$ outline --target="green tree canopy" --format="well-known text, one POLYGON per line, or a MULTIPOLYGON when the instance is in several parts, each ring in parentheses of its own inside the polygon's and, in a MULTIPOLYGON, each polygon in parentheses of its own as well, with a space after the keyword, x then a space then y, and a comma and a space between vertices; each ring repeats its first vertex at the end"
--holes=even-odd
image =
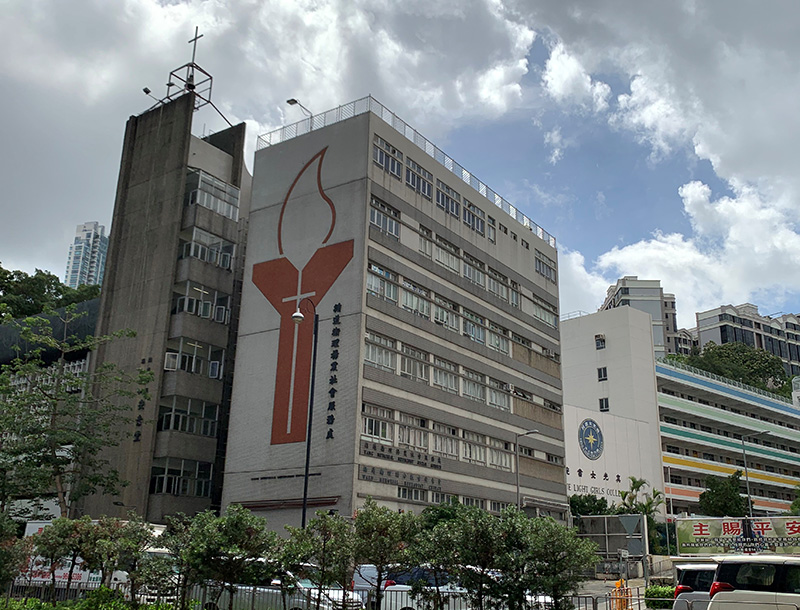
POLYGON ((692 354, 686 359, 686 363, 697 368, 767 391, 773 392, 785 396, 791 396, 791 383, 780 358, 764 350, 755 348, 739 342, 725 343, 719 346, 713 342, 708 342, 701 352, 692 354))
POLYGON ((135 402, 148 399, 146 385, 152 378, 152 373, 143 370, 134 375, 127 375, 112 363, 102 363, 90 370, 81 364, 84 355, 104 343, 133 334, 124 330, 109 336, 80 338, 70 335, 70 328, 80 317, 72 304, 58 318, 64 329, 59 337, 54 336, 51 319, 36 316, 15 321, 8 313, 0 319, 17 330, 28 349, 9 364, 0 365, 0 429, 5 433, 0 440, 0 512, 14 508, 16 499, 55 496, 62 516, 69 516, 77 500, 100 490, 114 494, 122 483, 118 473, 103 456, 103 450, 119 443, 129 430, 124 413, 131 410, 135 402), (54 362, 44 354, 52 352, 57 355, 54 362))
POLYGON ((61 283, 58 277, 47 271, 37 269, 33 276, 18 270, 7 270, 0 265, 0 304, 6 304, 8 313, 14 318, 18 318, 35 315, 47 311, 99 297, 100 291, 100 286, 81 286, 77 289, 73 289, 61 283))
POLYGON ((706 477, 705 482, 706 490, 699 496, 699 510, 701 514, 714 517, 741 517, 746 516, 748 510, 747 499, 740 494, 742 472, 738 470, 733 474, 725 478, 713 476, 706 477))
POLYGON ((615 511, 613 505, 609 505, 606 498, 599 498, 592 494, 574 494, 569 497, 570 509, 573 516, 596 515, 604 515, 611 514, 615 511))

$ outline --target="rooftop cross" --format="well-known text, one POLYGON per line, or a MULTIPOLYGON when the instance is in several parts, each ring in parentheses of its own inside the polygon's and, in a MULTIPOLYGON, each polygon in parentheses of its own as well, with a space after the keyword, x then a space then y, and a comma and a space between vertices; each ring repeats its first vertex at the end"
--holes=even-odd
POLYGON ((191 63, 194 64, 196 56, 196 45, 198 40, 204 36, 202 35, 198 35, 198 31, 199 29, 197 25, 195 28, 195 34, 194 38, 190 39, 187 43, 193 44, 193 48, 192 57, 191 63))

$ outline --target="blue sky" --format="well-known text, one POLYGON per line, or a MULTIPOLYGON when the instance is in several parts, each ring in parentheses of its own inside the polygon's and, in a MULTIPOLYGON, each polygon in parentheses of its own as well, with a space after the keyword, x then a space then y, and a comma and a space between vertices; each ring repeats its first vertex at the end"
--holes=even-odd
MULTIPOLYGON (((533 3, 528 0, 406 0, 401 3, 382 0, 122 0, 114 2, 39 0, 4 4, 4 34, 0 39, 0 110, 6 118, 0 146, 0 178, 3 182, 0 261, 6 268, 46 268, 61 276, 75 225, 94 219, 110 225, 125 120, 152 105, 142 92, 144 85, 161 97, 169 71, 190 59, 189 39, 198 25, 203 35, 196 60, 214 75, 214 102, 233 121, 248 121, 251 152, 257 135, 304 117, 284 100, 295 96, 316 113, 371 94, 558 238, 562 312, 595 310, 608 286, 623 274, 661 280, 665 290, 676 293, 680 324, 691 326, 695 311, 750 301, 764 313, 800 311, 800 146, 800 112, 800 42, 795 31, 800 5, 777 1, 765 7, 745 0, 666 1, 584 0, 533 3)), ((224 127, 214 112, 206 111, 195 120, 198 132, 224 127)))

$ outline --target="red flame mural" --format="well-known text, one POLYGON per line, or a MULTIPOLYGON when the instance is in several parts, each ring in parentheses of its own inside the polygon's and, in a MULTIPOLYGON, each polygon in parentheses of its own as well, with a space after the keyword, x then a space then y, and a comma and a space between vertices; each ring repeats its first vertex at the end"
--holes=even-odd
POLYGON ((352 258, 354 240, 327 245, 336 224, 336 211, 333 203, 322 188, 321 176, 322 162, 327 150, 327 146, 311 158, 296 176, 285 197, 278 225, 278 246, 280 257, 254 265, 252 279, 256 286, 281 316, 271 436, 271 445, 305 441, 308 416, 313 335, 313 320, 308 320, 298 325, 290 318, 301 302, 307 299, 317 306, 352 258), (296 186, 308 180, 314 181, 319 197, 303 198, 301 204, 296 197, 293 206, 289 203, 296 186), (306 238, 302 242, 286 238, 285 231, 290 234, 312 236, 316 233, 320 239, 316 250, 309 250, 306 238), (326 217, 330 216, 330 224, 314 223, 309 219, 326 217))

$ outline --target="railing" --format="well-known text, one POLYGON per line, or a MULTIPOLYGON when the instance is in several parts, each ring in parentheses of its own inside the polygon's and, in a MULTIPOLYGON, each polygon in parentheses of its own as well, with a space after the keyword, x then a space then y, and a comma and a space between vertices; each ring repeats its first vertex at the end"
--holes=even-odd
POLYGON ((280 128, 258 137, 257 150, 281 143, 307 133, 348 119, 369 112, 373 113, 478 192, 490 202, 501 209, 552 247, 556 247, 555 237, 551 235, 490 188, 395 114, 372 97, 368 96, 280 128))
POLYGON ((776 394, 724 377, 678 362, 659 358, 657 363, 669 366, 673 368, 685 370, 694 374, 733 386, 737 387, 746 391, 766 397, 774 401, 792 405, 792 400, 776 394))

